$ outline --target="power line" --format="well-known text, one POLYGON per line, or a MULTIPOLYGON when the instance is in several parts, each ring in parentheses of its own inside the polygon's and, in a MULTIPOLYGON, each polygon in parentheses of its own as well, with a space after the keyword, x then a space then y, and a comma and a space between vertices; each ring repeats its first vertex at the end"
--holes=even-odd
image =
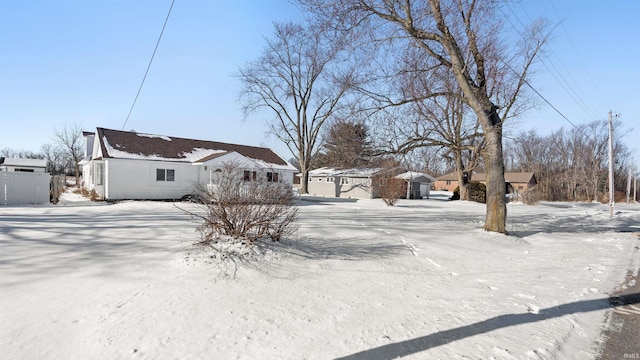
MULTIPOLYGON (((561 26, 566 37, 581 65, 588 78, 591 82, 591 86, 595 89, 601 100, 605 99, 598 85, 593 79, 590 72, 585 64, 569 34, 565 26, 564 25, 564 21, 560 21, 560 26, 561 26)), ((556 8, 552 0, 548 0, 558 20, 560 20, 560 17, 556 8)))
MULTIPOLYGON (((585 133, 583 129, 575 124, 557 108, 525 79, 523 78, 523 82, 556 112, 576 130, 586 137, 586 138, 594 140, 591 136, 585 133)), ((586 107, 580 106, 580 103, 576 99, 564 86, 555 74, 549 68, 543 60, 543 63, 556 80, 563 88, 586 113, 586 107)), ((501 12, 507 21, 520 36, 524 36, 522 34, 508 16, 500 9, 501 12)), ((513 15, 523 28, 526 27, 507 3, 507 6, 513 15)), ((510 70, 516 74, 518 74, 504 59, 503 62, 510 70)), ((571 85, 563 78, 564 82, 571 88, 571 85)), ((560 73, 555 66, 554 67, 558 73, 560 73)), ((573 93, 578 94, 572 89, 573 93)), ((551 64, 550 59, 547 58, 551 64)))
POLYGON ((154 58, 160 42, 164 32, 165 28, 170 16, 175 0, 172 0, 171 4, 160 33, 153 52, 147 67, 140 85, 138 89, 137 93, 131 106, 129 112, 121 130, 124 130, 133 110, 141 91, 154 58))
MULTIPOLYGON (((580 108, 590 117, 595 120, 597 117, 591 109, 563 74, 555 65, 551 58, 543 54, 541 56, 541 62, 555 80, 560 86, 571 98, 579 108, 580 108)), ((524 37, 524 35, 511 20, 510 16, 500 9, 501 12, 511 26, 520 36, 524 37)), ((527 28, 516 13, 507 2, 506 5, 512 15, 524 30, 527 28)), ((568 70, 562 63, 555 52, 552 49, 551 51, 564 69, 564 71, 574 82, 578 89, 581 87, 575 81, 568 70)), ((526 16, 530 18, 529 15, 523 7, 521 7, 526 16)), ((545 102, 549 103, 545 98, 545 102)), ((558 111, 554 106, 554 110, 558 111)), ((567 118, 561 114, 565 119, 567 118)))

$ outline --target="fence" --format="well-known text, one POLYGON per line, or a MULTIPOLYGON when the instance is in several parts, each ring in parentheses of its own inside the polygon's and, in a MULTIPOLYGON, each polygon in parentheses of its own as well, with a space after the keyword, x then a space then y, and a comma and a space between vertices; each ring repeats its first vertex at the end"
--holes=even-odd
POLYGON ((8 172, 0 172, 0 205, 36 204, 48 203, 50 198, 50 182, 51 176, 47 173, 8 172))

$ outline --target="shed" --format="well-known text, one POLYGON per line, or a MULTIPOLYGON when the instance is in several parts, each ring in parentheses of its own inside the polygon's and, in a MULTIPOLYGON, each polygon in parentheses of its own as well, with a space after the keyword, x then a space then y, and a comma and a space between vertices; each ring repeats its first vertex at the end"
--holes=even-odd
POLYGON ((396 175, 396 178, 405 180, 407 183, 407 199, 412 199, 429 198, 430 192, 431 184, 435 182, 436 178, 424 173, 408 171, 404 173, 396 175))
POLYGON ((50 176, 46 171, 46 160, 42 159, 34 159, 8 158, 0 157, 0 205, 40 204, 49 203, 50 176))

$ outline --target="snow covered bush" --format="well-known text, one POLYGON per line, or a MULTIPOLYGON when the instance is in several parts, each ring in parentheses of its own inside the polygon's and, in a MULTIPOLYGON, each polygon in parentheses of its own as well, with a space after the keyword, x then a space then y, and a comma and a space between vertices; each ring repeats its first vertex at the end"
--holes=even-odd
POLYGON ((202 212, 195 214, 200 221, 197 229, 201 236, 201 243, 209 245, 215 243, 224 242, 238 243, 249 246, 255 242, 266 239, 277 241, 292 234, 296 230, 297 208, 293 206, 294 195, 290 186, 258 172, 245 170, 236 164, 227 164, 216 171, 210 184, 201 187, 198 198, 201 203, 202 212))

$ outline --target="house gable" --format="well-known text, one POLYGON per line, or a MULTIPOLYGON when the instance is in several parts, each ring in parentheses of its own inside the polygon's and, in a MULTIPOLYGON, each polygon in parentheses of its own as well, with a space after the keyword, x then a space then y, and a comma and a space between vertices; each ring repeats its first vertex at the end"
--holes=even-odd
POLYGON ((262 166, 251 159, 244 156, 234 151, 230 151, 232 152, 215 153, 193 163, 196 165, 205 165, 206 167, 221 168, 228 164, 232 164, 240 168, 247 169, 251 169, 262 168, 262 166))

